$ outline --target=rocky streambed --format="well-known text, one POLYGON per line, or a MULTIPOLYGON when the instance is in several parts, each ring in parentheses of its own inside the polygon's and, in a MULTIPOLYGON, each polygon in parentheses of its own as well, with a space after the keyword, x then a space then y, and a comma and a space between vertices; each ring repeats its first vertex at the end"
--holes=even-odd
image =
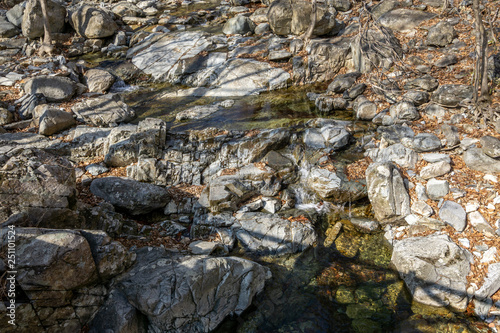
MULTIPOLYGON (((469 84, 473 46, 469 41, 472 12, 468 3, 442 11, 440 1, 382 1, 368 4, 334 1, 318 4, 318 22, 309 41, 299 38, 309 27, 311 4, 305 1, 248 2, 162 1, 62 4, 49 1, 58 55, 39 57, 37 38, 43 35, 37 1, 28 0, 0 12, 0 77, 0 223, 2 294, 0 323, 7 332, 496 332, 500 307, 497 251, 500 215, 498 122, 471 123, 473 89, 469 84)), ((488 59, 491 79, 499 79, 498 54, 488 59)), ((493 89, 492 114, 496 115, 498 92, 493 89)))

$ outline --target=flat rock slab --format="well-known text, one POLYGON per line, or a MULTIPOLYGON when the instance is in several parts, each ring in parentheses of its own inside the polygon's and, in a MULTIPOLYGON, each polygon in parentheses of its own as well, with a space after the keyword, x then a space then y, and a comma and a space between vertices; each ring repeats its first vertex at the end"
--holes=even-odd
POLYGON ((175 72, 175 66, 179 64, 184 60, 190 59, 196 56, 201 52, 206 50, 211 44, 204 35, 198 32, 183 32, 179 33, 166 35, 150 45, 147 44, 149 40, 143 41, 144 49, 135 54, 132 58, 132 63, 138 68, 147 74, 151 74, 155 80, 164 81, 166 80, 171 71, 175 72))
POLYGON ((316 242, 317 236, 311 223, 291 222, 271 214, 259 213, 243 213, 236 216, 237 220, 232 227, 236 232, 236 235, 242 247, 251 252, 262 254, 281 255, 289 253, 293 253, 306 250, 316 242))
POLYGON ((445 201, 441 207, 439 211, 439 216, 441 220, 454 228, 461 233, 465 229, 466 225, 466 213, 463 207, 459 204, 455 202, 451 201, 445 201))
POLYGON ((435 17, 435 14, 414 10, 399 8, 386 13, 379 18, 379 23, 383 26, 391 29, 396 31, 403 32, 413 29, 418 26, 422 23, 435 17))
POLYGON ((496 173, 500 172, 500 161, 493 158, 485 154, 481 149, 477 148, 470 148, 464 152, 462 156, 464 161, 468 167, 474 170, 481 171, 481 172, 490 173, 494 172, 496 173))
POLYGON ((164 207, 170 199, 170 196, 165 188, 147 183, 143 183, 129 179, 117 177, 96 178, 91 184, 90 189, 93 194, 111 203, 116 207, 121 208, 133 215, 146 214, 156 209, 164 207))
POLYGON ((179 90, 175 92, 162 95, 161 98, 184 97, 239 97, 252 95, 256 95, 262 92, 284 88, 288 87, 288 82, 290 78, 290 74, 283 70, 278 68, 272 68, 269 64, 251 59, 244 59, 236 58, 228 61, 216 67, 210 74, 215 77, 208 85, 208 87, 203 86, 179 90))
POLYGON ((287 87, 290 74, 281 69, 271 67, 269 64, 251 59, 231 59, 220 66, 216 71, 217 75, 217 79, 210 84, 211 89, 207 91, 206 96, 217 97, 244 96, 253 95, 265 91, 278 89, 287 87))
POLYGON ((74 105, 72 110, 77 116, 77 120, 84 122, 90 125, 105 127, 123 122, 128 122, 132 120, 136 117, 135 111, 122 101, 122 97, 117 94, 110 94, 91 99, 88 99, 74 105))

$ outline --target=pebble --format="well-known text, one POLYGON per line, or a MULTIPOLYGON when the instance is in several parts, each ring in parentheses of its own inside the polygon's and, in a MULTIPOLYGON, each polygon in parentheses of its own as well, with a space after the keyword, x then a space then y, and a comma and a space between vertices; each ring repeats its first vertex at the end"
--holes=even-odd
POLYGON ((479 203, 475 202, 470 202, 465 205, 466 213, 468 213, 476 211, 480 207, 479 203))
POLYGON ((462 246, 466 248, 470 248, 470 241, 466 238, 461 238, 457 240, 461 243, 462 246))

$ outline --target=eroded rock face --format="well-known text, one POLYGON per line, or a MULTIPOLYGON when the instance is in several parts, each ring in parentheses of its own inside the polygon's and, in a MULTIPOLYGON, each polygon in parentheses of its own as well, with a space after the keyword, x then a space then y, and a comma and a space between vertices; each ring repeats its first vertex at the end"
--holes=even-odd
POLYGON ((147 333, 147 324, 146 317, 139 312, 136 308, 131 305, 123 294, 123 293, 118 290, 114 289, 110 293, 106 302, 100 309, 89 325, 90 328, 89 333, 97 333, 109 331, 112 331, 116 333, 147 333))
POLYGON ((368 190, 368 195, 377 220, 382 223, 393 222, 397 221, 410 214, 410 198, 404 185, 402 177, 400 173, 393 163, 389 162, 375 163, 370 165, 366 171, 366 178, 368 190))
POLYGON ((57 227, 72 226, 78 221, 73 210, 76 200, 76 182, 74 169, 67 160, 36 149, 20 149, 0 161, 0 223, 5 221, 10 217, 17 216, 24 222, 17 225, 36 225, 42 227, 57 227))
POLYGON ((446 235, 430 235, 430 236, 410 238, 395 242, 391 261, 396 267, 416 301, 425 304, 438 307, 449 306, 461 311, 465 310, 468 300, 466 292, 467 276, 470 270, 470 264, 471 254, 458 246, 446 235))
POLYGON ((117 286, 123 293, 131 304, 147 317, 152 327, 159 331, 182 332, 205 332, 215 329, 226 316, 233 314, 241 314, 251 303, 254 296, 263 289, 266 279, 270 277, 269 269, 250 261, 234 257, 217 258, 205 256, 175 256, 169 255, 162 249, 154 248, 150 251, 146 248, 139 250, 137 262, 129 272, 125 274, 117 286))

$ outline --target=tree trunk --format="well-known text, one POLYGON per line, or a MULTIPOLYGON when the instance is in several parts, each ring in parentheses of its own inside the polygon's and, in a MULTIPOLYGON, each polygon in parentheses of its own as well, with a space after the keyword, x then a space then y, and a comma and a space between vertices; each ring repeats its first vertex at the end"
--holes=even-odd
POLYGON ((49 23, 48 17, 47 4, 47 0, 39 0, 41 6, 43 18, 44 34, 43 42, 39 52, 41 56, 45 53, 51 55, 53 50, 52 39, 49 23))
POLYGON ((477 56, 476 61, 474 83, 474 99, 477 104, 481 96, 482 100, 489 100, 489 92, 487 70, 487 38, 486 33, 482 19, 480 8, 479 9, 480 1, 478 0, 473 0, 473 7, 475 18, 476 44, 476 50, 477 56), (482 94, 478 94, 480 90, 482 94))
POLYGON ((312 0, 311 19, 311 23, 308 29, 305 33, 304 36, 304 41, 306 45, 309 40, 310 40, 313 34, 313 31, 316 25, 317 21, 317 14, 316 9, 317 5, 316 4, 316 0, 312 0))

